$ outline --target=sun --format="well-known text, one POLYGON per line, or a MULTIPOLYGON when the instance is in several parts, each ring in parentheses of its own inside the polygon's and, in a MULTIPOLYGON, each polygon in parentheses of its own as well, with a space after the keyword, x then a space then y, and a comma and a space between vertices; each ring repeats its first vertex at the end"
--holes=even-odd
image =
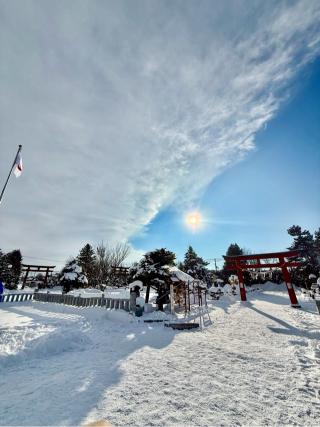
POLYGON ((187 214, 185 218, 186 225, 193 229, 197 229, 201 226, 202 222, 202 218, 200 213, 198 212, 191 212, 187 214))

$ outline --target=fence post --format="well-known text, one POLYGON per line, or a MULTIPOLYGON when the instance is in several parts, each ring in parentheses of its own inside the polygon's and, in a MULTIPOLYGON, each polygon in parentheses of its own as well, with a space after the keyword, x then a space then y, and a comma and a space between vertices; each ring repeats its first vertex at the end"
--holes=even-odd
POLYGON ((135 314, 136 310, 136 299, 137 297, 136 292, 132 291, 130 294, 130 303, 129 307, 130 311, 131 312, 135 314))

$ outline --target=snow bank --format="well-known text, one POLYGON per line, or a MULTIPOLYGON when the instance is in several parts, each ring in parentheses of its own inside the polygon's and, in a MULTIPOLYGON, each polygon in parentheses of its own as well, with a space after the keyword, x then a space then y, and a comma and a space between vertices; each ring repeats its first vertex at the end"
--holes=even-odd
POLYGON ((5 286, 4 290, 4 294, 13 294, 30 293, 34 293, 35 288, 27 287, 26 287, 23 289, 19 288, 19 286, 18 285, 18 289, 14 290, 7 289, 5 286))
POLYGON ((64 352, 76 351, 80 351, 86 348, 91 342, 89 337, 83 333, 74 329, 66 330, 62 335, 60 329, 55 329, 51 327, 41 328, 33 335, 31 334, 28 338, 20 336, 18 340, 14 333, 11 337, 7 335, 7 348, 4 353, 0 354, 0 367, 3 368, 18 365, 27 360, 34 359, 41 359, 59 355, 64 352))

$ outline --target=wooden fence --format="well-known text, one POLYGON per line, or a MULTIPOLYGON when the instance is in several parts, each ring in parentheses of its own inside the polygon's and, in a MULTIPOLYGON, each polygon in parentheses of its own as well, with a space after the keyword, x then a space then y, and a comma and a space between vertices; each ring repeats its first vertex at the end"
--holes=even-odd
POLYGON ((104 307, 112 309, 122 309, 129 312, 130 304, 129 299, 117 299, 101 297, 96 297, 84 298, 80 296, 69 295, 65 294, 64 295, 58 294, 34 293, 34 301, 57 303, 75 306, 80 307, 104 307))
POLYGON ((83 298, 80 296, 69 295, 65 294, 35 293, 22 293, 20 294, 4 294, 2 297, 2 302, 18 302, 22 301, 31 300, 42 302, 46 302, 62 304, 75 306, 80 307, 104 307, 112 309, 121 309, 126 311, 130 311, 130 299, 123 299, 105 298, 102 294, 102 297, 97 297, 83 298))
POLYGON ((21 301, 32 300, 34 294, 32 293, 19 293, 21 294, 16 293, 14 294, 4 294, 1 296, 0 297, 0 302, 2 299, 2 302, 16 302, 21 301))

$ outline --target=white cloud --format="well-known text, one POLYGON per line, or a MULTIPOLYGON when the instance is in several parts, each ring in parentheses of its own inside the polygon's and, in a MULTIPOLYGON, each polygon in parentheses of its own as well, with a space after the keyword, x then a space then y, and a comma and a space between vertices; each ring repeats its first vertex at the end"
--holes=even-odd
POLYGON ((174 202, 179 206, 187 205, 196 199, 217 174, 240 159, 254 147, 254 136, 273 116, 286 96, 292 80, 302 66, 311 61, 319 54, 319 37, 320 5, 318 0, 295 2, 178 2, 129 1, 101 2, 1 1, 0 46, 1 180, 5 179, 6 169, 18 144, 22 143, 25 171, 19 181, 11 182, 0 213, 0 243, 6 249, 19 247, 27 254, 61 259, 76 252, 82 243, 128 239, 149 222, 160 210, 174 202))

